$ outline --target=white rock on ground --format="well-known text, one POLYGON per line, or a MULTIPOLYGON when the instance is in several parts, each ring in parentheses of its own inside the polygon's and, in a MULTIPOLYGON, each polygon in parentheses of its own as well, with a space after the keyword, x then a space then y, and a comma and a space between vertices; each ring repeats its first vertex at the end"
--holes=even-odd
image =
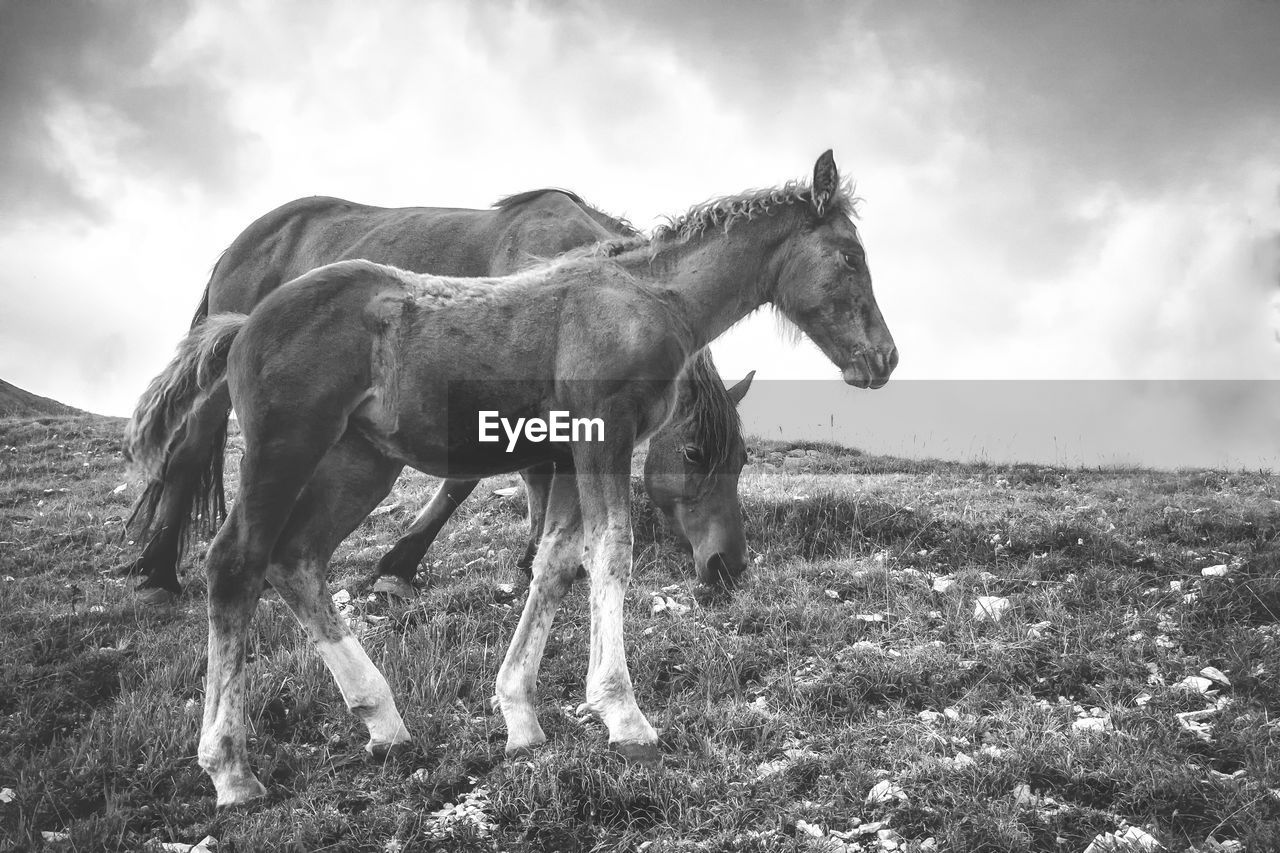
POLYGON ((1207 666, 1200 670, 1200 676, 1207 678, 1224 686, 1231 687, 1231 682, 1227 676, 1220 670, 1215 667, 1207 666))
POLYGON ((974 620, 978 622, 989 621, 998 623, 1012 606, 1012 602, 1007 598, 995 596, 979 596, 975 601, 974 620))
POLYGON ((1112 724, 1109 715, 1108 716, 1096 717, 1091 716, 1075 720, 1072 725, 1073 730, 1077 732, 1102 732, 1112 728, 1112 724))
POLYGON ((896 800, 904 803, 907 799, 906 793, 901 787, 889 780, 882 780, 874 785, 870 790, 865 799, 866 804, 876 804, 896 800))
POLYGON ((217 849, 218 841, 214 836, 206 836, 195 844, 176 842, 166 842, 159 845, 162 851, 166 853, 212 853, 217 849))
POLYGON ((1213 687, 1213 681, 1207 677, 1201 676, 1188 676, 1181 681, 1173 685, 1174 689, 1179 689, 1202 694, 1210 691, 1213 687))
POLYGON ((1154 853, 1164 848, 1154 836, 1137 827, 1129 827, 1123 831, 1103 833, 1095 837, 1089 846, 1085 849, 1085 853, 1154 853))
POLYGON ((651 614, 656 615, 662 613, 666 613, 671 616, 678 616, 686 614, 691 610, 690 606, 679 602, 673 598, 664 596, 659 594, 652 595, 651 614))

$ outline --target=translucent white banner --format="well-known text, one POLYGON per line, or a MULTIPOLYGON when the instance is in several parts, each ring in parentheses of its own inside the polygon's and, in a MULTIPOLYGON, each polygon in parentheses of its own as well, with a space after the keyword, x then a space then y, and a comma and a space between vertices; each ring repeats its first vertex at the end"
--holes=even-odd
POLYGON ((1022 462, 1062 465, 1134 465, 1159 468, 1201 467, 1280 470, 1280 381, 927 381, 893 380, 880 391, 857 391, 837 381, 757 381, 740 406, 745 434, 774 439, 830 441, 878 454, 965 461, 1022 462))

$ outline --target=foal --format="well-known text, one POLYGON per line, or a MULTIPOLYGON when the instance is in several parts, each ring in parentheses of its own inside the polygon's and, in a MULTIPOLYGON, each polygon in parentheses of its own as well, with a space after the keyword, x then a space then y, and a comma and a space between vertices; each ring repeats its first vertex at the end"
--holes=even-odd
POLYGON ((658 735, 636 705, 623 645, 623 604, 631 569, 630 458, 635 443, 664 424, 675 402, 674 380, 694 353, 749 313, 769 302, 804 331, 856 387, 882 387, 897 363, 897 351, 873 295, 863 249, 850 216, 853 202, 828 151, 817 160, 812 182, 731 197, 695 208, 653 237, 618 252, 581 253, 492 283, 439 278, 353 260, 315 270, 269 295, 250 315, 216 315, 191 334, 187 366, 207 384, 225 375, 245 439, 240 497, 209 549, 209 661, 199 761, 213 779, 220 805, 242 802, 266 792, 249 767, 244 724, 246 633, 265 579, 277 590, 318 648, 350 708, 370 730, 369 752, 377 757, 410 740, 387 683, 334 609, 325 583, 326 563, 338 544, 388 492, 404 464, 438 475, 477 478, 553 461, 557 465, 527 600, 495 685, 508 733, 506 752, 518 755, 546 741, 533 709, 537 672, 554 615, 581 562, 589 568, 591 627, 585 703, 606 723, 611 746, 630 759, 656 760, 658 735), (477 440, 477 413, 492 409, 511 419, 562 410, 605 423, 601 441, 519 443, 512 451, 477 440))

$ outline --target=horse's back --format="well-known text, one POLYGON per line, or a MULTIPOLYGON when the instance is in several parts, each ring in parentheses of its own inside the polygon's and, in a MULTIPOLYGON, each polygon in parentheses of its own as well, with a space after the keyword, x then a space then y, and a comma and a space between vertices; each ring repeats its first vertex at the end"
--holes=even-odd
POLYGON ((484 275, 489 269, 489 256, 483 249, 492 212, 449 208, 385 208, 355 203, 337 198, 317 196, 294 200, 260 217, 238 236, 217 264, 209 288, 209 313, 232 311, 246 313, 280 285, 321 266, 343 260, 365 258, 409 270, 458 275, 484 275))
POLYGON ((619 231, 612 230, 599 223, 578 196, 564 191, 549 190, 518 196, 519 202, 504 201, 493 237, 491 275, 505 275, 558 256, 568 251, 622 235, 619 231))

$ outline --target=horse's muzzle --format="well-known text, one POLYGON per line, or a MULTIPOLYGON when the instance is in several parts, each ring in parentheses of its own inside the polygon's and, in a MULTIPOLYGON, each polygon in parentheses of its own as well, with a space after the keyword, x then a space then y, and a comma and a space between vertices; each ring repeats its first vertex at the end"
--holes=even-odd
POLYGON ((724 553, 716 553, 709 558, 701 580, 705 583, 724 590, 731 590, 736 587, 742 574, 746 568, 746 560, 740 557, 734 558, 724 553))
POLYGON ((898 352, 895 346, 887 350, 880 350, 861 353, 843 371, 842 376, 846 383, 862 389, 877 389, 883 387, 888 381, 891 374, 898 364, 898 352))

